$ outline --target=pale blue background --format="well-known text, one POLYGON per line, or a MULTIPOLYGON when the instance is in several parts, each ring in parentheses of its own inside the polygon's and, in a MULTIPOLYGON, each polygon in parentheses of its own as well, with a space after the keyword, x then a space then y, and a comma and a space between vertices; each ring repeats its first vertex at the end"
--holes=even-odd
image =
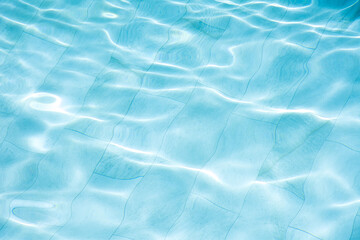
POLYGON ((86 239, 137 240, 167 239, 192 240, 228 239, 243 240, 360 240, 360 66, 360 2, 354 0, 270 1, 210 0, 105 0, 1 0, 0 8, 0 239, 11 240, 86 239))

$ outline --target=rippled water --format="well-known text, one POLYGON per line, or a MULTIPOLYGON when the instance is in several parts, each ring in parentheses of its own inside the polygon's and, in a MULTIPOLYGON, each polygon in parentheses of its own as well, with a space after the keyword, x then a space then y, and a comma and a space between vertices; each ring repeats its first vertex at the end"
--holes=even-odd
POLYGON ((229 0, 73 0, 1 0, 0 8, 0 239, 12 240, 73 239, 149 240, 153 239, 206 240, 212 239, 267 240, 291 239, 296 240, 360 240, 360 234, 360 20, 360 2, 355 0, 253 1, 229 0))

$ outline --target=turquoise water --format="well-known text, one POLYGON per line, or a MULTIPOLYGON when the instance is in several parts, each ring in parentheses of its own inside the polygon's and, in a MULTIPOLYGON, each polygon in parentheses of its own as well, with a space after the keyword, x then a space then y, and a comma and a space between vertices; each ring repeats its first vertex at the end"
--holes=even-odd
POLYGON ((11 240, 85 239, 137 240, 170 239, 189 240, 231 239, 240 240, 360 240, 360 20, 360 1, 314 0, 303 1, 271 0, 248 1, 234 0, 72 0, 1 0, 0 8, 0 239, 11 240))

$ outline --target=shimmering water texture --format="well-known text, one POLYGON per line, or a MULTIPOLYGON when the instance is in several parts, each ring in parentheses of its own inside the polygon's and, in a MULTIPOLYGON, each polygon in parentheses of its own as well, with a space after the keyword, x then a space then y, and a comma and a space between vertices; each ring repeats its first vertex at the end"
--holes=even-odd
POLYGON ((330 0, 297 1, 275 0, 269 1, 213 0, 0 0, 0 239, 9 240, 158 240, 225 240, 360 240, 360 232, 360 1, 330 0))

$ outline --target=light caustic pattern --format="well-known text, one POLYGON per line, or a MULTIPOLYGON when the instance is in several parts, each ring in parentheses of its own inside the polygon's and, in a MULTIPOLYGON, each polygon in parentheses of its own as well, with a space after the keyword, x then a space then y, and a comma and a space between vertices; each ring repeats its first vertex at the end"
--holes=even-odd
POLYGON ((218 239, 255 240, 360 240, 360 234, 360 17, 360 2, 337 0, 272 1, 212 0, 1 0, 0 8, 0 240, 70 240, 74 239, 147 240, 157 239, 202 240, 218 239))

